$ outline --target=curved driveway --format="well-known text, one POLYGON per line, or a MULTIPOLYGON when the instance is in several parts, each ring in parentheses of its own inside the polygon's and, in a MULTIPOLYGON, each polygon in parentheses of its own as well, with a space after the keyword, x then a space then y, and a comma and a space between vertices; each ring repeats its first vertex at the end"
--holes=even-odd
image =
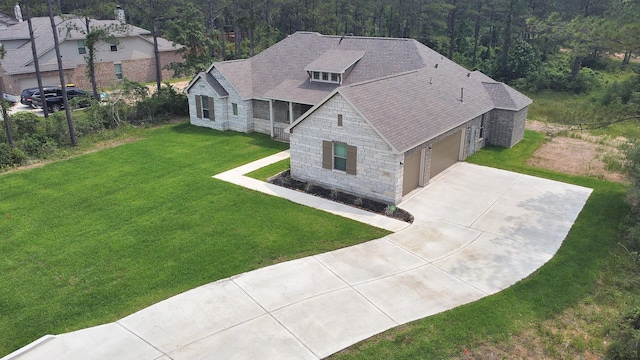
POLYGON ((387 329, 468 303, 506 288, 535 271, 555 254, 591 193, 590 189, 515 173, 464 163, 456 164, 425 187, 414 192, 399 206, 413 214, 416 220, 410 225, 245 177, 244 173, 287 157, 286 151, 214 177, 395 231, 384 238, 327 253, 278 264, 206 285, 183 293, 135 313, 117 322, 57 336, 47 336, 5 359, 315 359, 322 358, 387 329))

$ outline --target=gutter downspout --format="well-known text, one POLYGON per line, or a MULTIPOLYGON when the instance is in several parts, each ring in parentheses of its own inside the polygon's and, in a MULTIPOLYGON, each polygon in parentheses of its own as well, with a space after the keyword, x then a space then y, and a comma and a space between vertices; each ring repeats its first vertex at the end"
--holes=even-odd
POLYGON ((273 140, 274 137, 274 116, 273 99, 270 99, 269 102, 270 123, 270 135, 273 140))

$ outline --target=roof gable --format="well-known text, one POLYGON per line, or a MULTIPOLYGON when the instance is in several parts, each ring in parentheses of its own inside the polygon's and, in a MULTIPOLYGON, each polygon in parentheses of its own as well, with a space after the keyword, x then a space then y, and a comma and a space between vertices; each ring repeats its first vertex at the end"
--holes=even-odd
POLYGON ((188 92, 193 85, 199 80, 203 81, 221 98, 228 97, 228 93, 215 77, 209 73, 201 72, 193 78, 187 86, 184 91, 188 92))
POLYGON ((503 83, 491 82, 493 83, 483 82, 484 87, 491 98, 496 108, 499 109, 518 111, 531 104, 532 100, 526 96, 507 85, 503 83))

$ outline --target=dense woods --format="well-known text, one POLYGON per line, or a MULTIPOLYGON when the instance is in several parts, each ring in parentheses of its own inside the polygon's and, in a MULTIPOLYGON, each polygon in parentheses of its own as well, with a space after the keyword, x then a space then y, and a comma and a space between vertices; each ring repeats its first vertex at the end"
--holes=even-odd
MULTIPOLYGON (((625 66, 640 50, 640 23, 636 17, 640 12, 640 0, 336 0, 205 0, 131 0, 95 2, 91 0, 55 0, 59 12, 89 15, 100 19, 113 18, 113 9, 118 5, 125 9, 128 22, 148 29, 161 36, 185 45, 186 63, 173 68, 180 76, 190 76, 206 67, 214 59, 218 60, 250 57, 295 31, 315 31, 325 34, 365 36, 407 37, 414 38, 471 69, 478 69, 500 80, 509 81, 524 79, 527 86, 536 89, 553 89, 580 92, 588 89, 593 78, 589 70, 605 66, 599 60, 610 55, 619 56, 625 66)), ((2 0, 1 12, 13 14, 14 1, 2 0)), ((42 3, 33 1, 32 8, 34 15, 44 15, 46 10, 42 3)))

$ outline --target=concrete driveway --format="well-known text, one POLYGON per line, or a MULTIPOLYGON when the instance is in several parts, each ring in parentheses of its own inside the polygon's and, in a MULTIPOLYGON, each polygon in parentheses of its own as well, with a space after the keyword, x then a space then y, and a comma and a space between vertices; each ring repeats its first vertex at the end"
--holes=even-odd
POLYGON ((117 322, 57 336, 48 336, 4 359, 315 359, 322 358, 387 329, 471 302, 506 288, 535 271, 555 254, 591 193, 590 189, 466 163, 458 163, 399 205, 414 215, 416 221, 410 225, 364 213, 244 177, 244 173, 287 156, 279 154, 266 160, 221 174, 215 177, 356 219, 399 231, 383 238, 347 248, 279 264, 215 282, 183 293, 135 313, 117 322))

